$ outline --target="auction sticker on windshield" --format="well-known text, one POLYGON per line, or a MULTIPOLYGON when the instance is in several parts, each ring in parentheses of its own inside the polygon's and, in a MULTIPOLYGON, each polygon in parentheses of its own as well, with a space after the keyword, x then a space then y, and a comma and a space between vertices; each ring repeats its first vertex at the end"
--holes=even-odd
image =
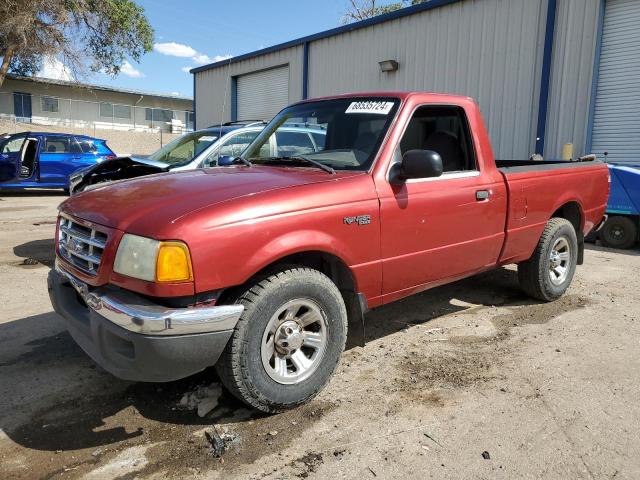
POLYGON ((355 113, 378 114, 385 115, 389 113, 393 106, 393 102, 377 101, 360 101, 356 102, 352 102, 349 106, 345 112, 346 114, 355 113))

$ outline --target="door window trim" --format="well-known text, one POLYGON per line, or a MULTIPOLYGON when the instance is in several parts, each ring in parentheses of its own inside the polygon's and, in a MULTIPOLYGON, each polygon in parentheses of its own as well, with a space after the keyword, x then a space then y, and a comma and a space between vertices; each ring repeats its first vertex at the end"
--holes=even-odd
POLYGON ((390 173, 393 165, 401 161, 402 157, 400 148, 400 144, 412 119, 419 108, 432 106, 437 107, 450 107, 460 109, 463 111, 469 137, 471 147, 473 151, 472 153, 475 159, 476 169, 458 172, 444 172, 440 177, 431 177, 416 179, 409 179, 404 182, 410 184, 432 181, 448 180, 464 178, 475 177, 479 176, 483 172, 480 168, 475 142, 472 135, 471 128, 466 111, 462 106, 449 103, 423 103, 415 106, 412 110, 409 116, 409 120, 405 124, 401 134, 395 144, 393 157, 388 166, 385 178, 390 185, 390 173))

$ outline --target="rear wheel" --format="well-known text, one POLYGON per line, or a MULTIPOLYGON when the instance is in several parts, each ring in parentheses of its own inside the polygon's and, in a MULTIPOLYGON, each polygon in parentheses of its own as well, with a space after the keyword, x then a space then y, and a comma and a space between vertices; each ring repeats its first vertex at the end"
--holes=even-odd
POLYGON ((561 218, 552 218, 547 223, 532 257, 528 260, 518 265, 518 275, 521 288, 531 297, 544 301, 551 301, 560 297, 568 288, 572 280, 576 268, 578 248, 576 233, 574 227, 568 220, 561 218))
POLYGON ((267 412, 276 412, 297 406, 310 400, 323 388, 333 374, 345 345, 347 328, 347 313, 343 299, 336 285, 321 272, 306 268, 291 268, 279 272, 251 285, 237 300, 245 309, 227 346, 216 367, 223 384, 238 398, 252 407, 267 412))
POLYGON ((602 245, 610 248, 625 249, 631 248, 635 244, 637 237, 637 228, 635 223, 629 218, 622 216, 614 216, 608 218, 600 232, 600 240, 602 245))

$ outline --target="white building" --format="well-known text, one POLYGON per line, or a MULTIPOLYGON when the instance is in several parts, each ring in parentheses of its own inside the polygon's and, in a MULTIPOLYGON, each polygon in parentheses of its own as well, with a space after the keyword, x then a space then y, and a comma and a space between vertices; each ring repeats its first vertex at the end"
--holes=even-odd
POLYGON ((10 119, 22 123, 32 123, 42 125, 54 125, 103 129, 147 131, 172 131, 177 132, 193 129, 193 103, 192 98, 146 92, 32 77, 22 77, 8 74, 0 90, 0 118, 10 119))
POLYGON ((286 105, 302 99, 356 91, 419 90, 469 95, 478 101, 484 114, 497 158, 525 158, 536 152, 549 157, 560 157, 564 143, 573 143, 575 156, 591 152, 601 155, 607 150, 610 161, 640 162, 640 0, 432 0, 425 3, 274 46, 194 69, 194 93, 197 128, 229 120, 268 119, 286 105), (385 60, 397 61, 397 70, 383 71, 379 63, 385 60))

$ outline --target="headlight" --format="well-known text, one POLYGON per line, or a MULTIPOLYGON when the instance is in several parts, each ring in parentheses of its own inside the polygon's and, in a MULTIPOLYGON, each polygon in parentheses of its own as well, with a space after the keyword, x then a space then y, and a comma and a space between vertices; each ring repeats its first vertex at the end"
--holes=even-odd
POLYGON ((193 280, 190 256, 187 246, 183 243, 174 241, 164 242, 126 233, 122 238, 118 247, 114 264, 114 271, 124 275, 148 281, 165 282, 176 282, 193 280))

